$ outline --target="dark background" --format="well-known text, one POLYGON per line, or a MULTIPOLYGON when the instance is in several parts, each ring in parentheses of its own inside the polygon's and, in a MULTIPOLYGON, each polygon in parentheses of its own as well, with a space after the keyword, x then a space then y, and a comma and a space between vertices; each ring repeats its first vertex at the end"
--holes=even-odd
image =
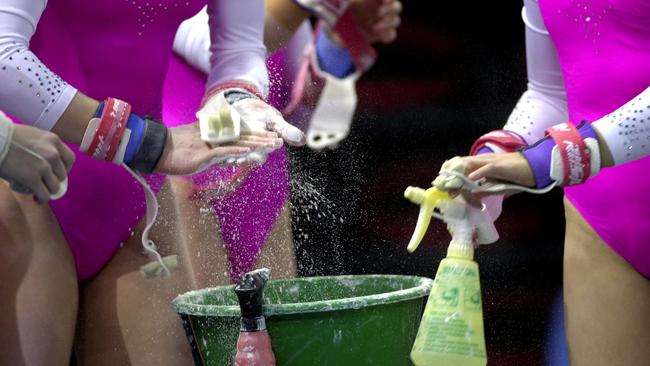
MULTIPOLYGON (((377 47, 381 58, 358 84, 360 103, 350 136, 334 151, 318 153, 304 149, 291 151, 294 233, 301 275, 393 273, 434 277, 439 262, 444 256, 450 237, 442 223, 433 221, 422 244, 414 254, 407 254, 406 245, 416 224, 418 207, 403 199, 403 191, 409 184, 428 188, 443 161, 455 155, 465 155, 475 138, 488 131, 502 127, 526 85, 524 34, 520 2, 440 2, 404 0, 404 11, 398 39, 393 45, 377 47)), ((544 196, 520 195, 508 199, 497 225, 501 238, 497 243, 479 248, 475 257, 481 269, 487 347, 490 365, 545 365, 552 305, 561 289, 562 263, 562 242, 564 227, 561 192, 556 191, 544 196)))

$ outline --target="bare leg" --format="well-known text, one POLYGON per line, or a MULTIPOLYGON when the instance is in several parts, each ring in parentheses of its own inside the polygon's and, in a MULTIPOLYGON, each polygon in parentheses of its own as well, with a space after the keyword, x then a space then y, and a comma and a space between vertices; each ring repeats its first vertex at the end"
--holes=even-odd
POLYGON ((177 179, 172 181, 172 188, 177 201, 179 220, 179 230, 184 243, 184 248, 190 266, 195 287, 200 288, 230 284, 229 263, 219 227, 212 209, 212 205, 201 200, 188 200, 192 189, 192 183, 185 180, 177 179))
POLYGON ((260 254, 256 263, 256 268, 261 268, 265 267, 270 269, 272 278, 289 278, 296 277, 297 273, 297 266, 291 226, 291 210, 290 205, 287 201, 283 208, 280 216, 276 222, 260 254))
MULTIPOLYGON (((175 180, 172 185, 178 204, 180 227, 180 231, 185 243, 186 252, 192 268, 192 272, 196 287, 200 288, 230 284, 229 264, 223 241, 211 205, 201 201, 192 201, 185 198, 189 196, 191 189, 190 182, 175 180)), ((296 275, 296 262, 291 229, 291 211, 288 203, 286 203, 266 242, 255 266, 271 268, 272 278, 292 277, 296 275)))
POLYGON ((2 254, 0 260, 0 365, 68 365, 72 346, 77 308, 77 279, 73 256, 61 232, 57 222, 48 205, 37 205, 31 197, 12 193, 4 182, 0 182, 0 235, 2 243, 2 254))
POLYGON ((565 211, 567 223, 564 256, 564 281, 565 323, 571 366, 644 366, 650 363, 650 282, 638 273, 632 266, 605 244, 569 202, 565 198, 565 211))
POLYGON ((192 289, 188 274, 187 259, 184 254, 179 236, 175 203, 168 184, 159 195, 160 211, 158 220, 151 233, 151 237, 159 248, 161 255, 179 254, 179 267, 172 271, 171 278, 145 279, 140 271, 140 267, 150 262, 149 258, 142 254, 141 239, 142 225, 125 245, 99 274, 82 288, 82 299, 75 348, 79 365, 193 365, 191 352, 179 319, 170 306, 170 302, 179 294, 192 289))
MULTIPOLYGON (((199 288, 222 285, 230 283, 229 264, 223 241, 216 221, 210 205, 197 201, 192 201, 181 199, 188 196, 190 191, 189 183, 179 184, 174 183, 174 190, 179 198, 179 211, 183 236, 186 240, 188 251, 193 270, 194 277, 199 288)), ((291 211, 288 202, 283 208, 280 216, 274 225, 256 263, 256 267, 266 267, 271 269, 272 278, 292 277, 296 275, 296 262, 291 229, 291 211)))
MULTIPOLYGON (((141 254, 140 229, 116 255, 102 272, 83 287, 76 348, 79 365, 193 365, 189 346, 177 315, 170 309, 170 302, 177 295, 192 289, 229 283, 228 263, 219 230, 211 210, 199 202, 187 200, 190 186, 185 180, 172 178, 159 197, 161 208, 160 218, 151 235, 161 249, 161 254, 179 254, 180 265, 169 279, 144 280, 139 271, 140 266, 150 261, 141 254)), ((285 277, 296 273, 290 227, 290 210, 286 206, 271 234, 260 260, 273 271, 273 277, 285 277)))

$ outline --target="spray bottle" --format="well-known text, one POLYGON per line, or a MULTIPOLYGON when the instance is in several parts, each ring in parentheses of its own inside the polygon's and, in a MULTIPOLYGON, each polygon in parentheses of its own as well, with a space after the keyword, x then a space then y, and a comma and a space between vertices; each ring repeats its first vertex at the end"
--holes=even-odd
POLYGON ((275 366, 276 362, 272 349, 269 335, 266 329, 265 319, 262 312, 263 296, 263 290, 266 283, 270 277, 270 269, 263 268, 244 274, 241 280, 234 290, 239 300, 242 315, 240 322, 240 333, 237 344, 237 353, 235 359, 235 366, 275 366))
POLYGON ((475 235, 480 243, 490 243, 498 240, 498 235, 484 206, 479 208, 454 199, 448 193, 432 188, 425 190, 415 187, 407 187, 404 197, 421 206, 416 228, 407 249, 411 253, 417 248, 427 229, 432 216, 442 219, 446 222, 452 235, 446 258, 441 261, 436 276, 411 353, 411 359, 416 366, 485 366, 487 362, 484 334, 478 263, 473 260, 475 235))

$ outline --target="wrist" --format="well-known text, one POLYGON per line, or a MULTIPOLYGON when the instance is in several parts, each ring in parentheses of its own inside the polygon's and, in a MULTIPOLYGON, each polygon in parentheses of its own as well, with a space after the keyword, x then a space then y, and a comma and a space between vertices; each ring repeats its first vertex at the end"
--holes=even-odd
POLYGON ((589 123, 584 121, 576 128, 572 123, 565 123, 554 126, 547 130, 547 136, 533 145, 520 151, 528 162, 533 173, 536 187, 541 188, 554 184, 565 185, 572 185, 582 183, 591 176, 597 174, 601 167, 600 158, 600 152, 598 146, 598 138, 596 133, 589 123))
POLYGON ((151 173, 160 159, 167 141, 167 128, 159 122, 147 117, 143 118, 131 112, 131 106, 126 102, 109 97, 106 101, 100 103, 88 125, 80 146, 80 150, 99 160, 110 161, 119 165, 124 163, 136 170, 146 173, 151 173))
POLYGON ((78 146, 82 143, 84 133, 87 129, 90 121, 96 113, 99 105, 99 101, 93 99, 79 92, 77 92, 57 123, 53 126, 52 131, 62 139, 78 146))
POLYGON ((152 173, 161 159, 165 151, 170 149, 168 148, 169 138, 169 131, 165 125, 155 120, 145 117, 142 140, 135 152, 131 161, 126 164, 136 171, 147 173, 152 173))
POLYGON ((488 153, 504 153, 517 151, 519 149, 527 146, 525 140, 518 134, 514 132, 506 130, 494 130, 478 138, 474 143, 470 149, 470 155, 478 155, 488 153))

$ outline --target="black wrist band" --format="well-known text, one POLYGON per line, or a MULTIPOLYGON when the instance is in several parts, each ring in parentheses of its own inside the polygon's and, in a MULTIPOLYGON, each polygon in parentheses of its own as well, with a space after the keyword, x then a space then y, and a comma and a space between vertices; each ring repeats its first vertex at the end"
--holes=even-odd
POLYGON ((132 161, 126 165, 137 171, 149 174, 152 173, 161 157, 167 141, 168 130, 166 126, 159 122, 146 117, 144 119, 145 123, 144 132, 142 141, 135 154, 132 161))
POLYGON ((236 90, 229 90, 224 93, 224 97, 228 103, 232 105, 234 103, 244 99, 254 98, 258 98, 254 95, 246 91, 236 90))

